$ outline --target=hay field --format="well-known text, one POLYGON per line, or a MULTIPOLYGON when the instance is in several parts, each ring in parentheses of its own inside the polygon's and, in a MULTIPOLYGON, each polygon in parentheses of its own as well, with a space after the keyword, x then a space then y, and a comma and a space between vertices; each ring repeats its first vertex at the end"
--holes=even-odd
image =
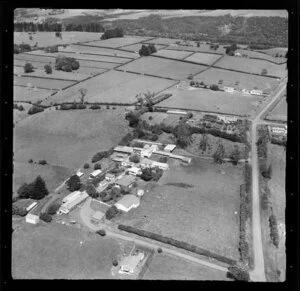
POLYGON ((136 60, 128 64, 118 67, 122 70, 154 75, 165 78, 172 78, 178 80, 183 80, 187 78, 189 74, 194 74, 198 73, 202 71, 207 68, 205 66, 186 63, 178 61, 158 58, 147 56, 149 57, 144 57, 136 60))
POLYGON ((124 37, 110 38, 110 39, 94 41, 86 43, 88 45, 103 47, 113 48, 117 48, 133 44, 142 42, 151 39, 150 37, 146 37, 130 36, 126 36, 124 37))
POLYGON ((59 90, 69 86, 77 83, 73 81, 60 80, 52 79, 48 78, 48 79, 36 77, 22 77, 14 76, 14 85, 21 86, 27 86, 28 83, 30 83, 38 88, 49 89, 54 89, 59 90))
POLYGON ((196 53, 186 58, 185 60, 195 62, 201 64, 210 65, 212 64, 220 58, 221 56, 214 54, 198 53, 196 53))
POLYGON ((282 98, 275 107, 270 111, 266 117, 266 119, 270 120, 283 121, 287 122, 287 103, 286 98, 282 98))
POLYGON ((169 58, 173 58, 181 60, 185 58, 191 54, 190 52, 170 50, 165 50, 163 49, 158 51, 152 55, 156 55, 161 56, 169 58))
POLYGON ((117 108, 116 110, 102 108, 101 110, 75 110, 65 111, 52 108, 28 117, 14 127, 14 146, 14 158, 16 162, 28 162, 29 159, 38 160, 46 160, 49 164, 72 169, 82 167, 85 162, 90 162, 93 155, 97 152, 107 150, 111 147, 116 145, 128 131, 127 123, 123 118, 125 110, 117 108))
MULTIPOLYGON (((148 45, 148 43, 138 43, 140 44, 135 44, 122 47, 122 50, 130 51, 134 52, 136 51, 138 52, 141 48, 143 44, 148 45)), ((166 45, 163 45, 155 44, 155 48, 158 50, 162 49, 166 47, 166 45)))
POLYGON ((24 223, 18 231, 12 235, 12 277, 15 279, 111 279, 115 278, 111 274, 112 261, 117 257, 121 250, 119 242, 110 238, 102 237, 94 233, 89 233, 76 228, 55 223, 47 224, 42 222, 38 225, 30 225, 24 223), (81 247, 80 241, 84 241, 81 247))
POLYGON ((49 102, 72 102, 74 99, 79 100, 80 95, 78 91, 82 87, 87 89, 87 93, 85 99, 89 102, 108 102, 131 103, 138 101, 135 97, 137 94, 147 92, 147 90, 157 92, 163 90, 168 87, 174 85, 174 81, 153 77, 140 75, 131 73, 126 73, 118 71, 110 71, 103 74, 82 82, 63 91, 49 98, 49 102))
POLYGON ((163 107, 180 109, 206 111, 223 113, 234 114, 240 116, 248 116, 254 113, 258 106, 260 101, 262 101, 262 97, 256 96, 251 95, 246 97, 239 94, 232 94, 224 92, 218 91, 213 91, 205 89, 198 89, 196 90, 188 90, 175 92, 171 97, 159 103, 158 107, 163 107))
POLYGON ((37 89, 36 91, 30 88, 25 87, 21 86, 14 86, 13 89, 13 97, 14 101, 27 101, 36 102, 40 100, 42 100, 49 96, 57 90, 43 89, 37 89))
POLYGON ((213 84, 217 84, 221 87, 224 86, 228 86, 241 89, 248 89, 252 90, 256 87, 261 90, 270 91, 274 90, 278 85, 279 81, 273 78, 266 77, 262 76, 251 75, 244 73, 230 71, 223 69, 211 68, 201 73, 194 76, 194 80, 199 82, 203 81, 204 83, 209 85, 213 84), (220 80, 223 80, 223 84, 221 86, 219 83, 220 80))
POLYGON ((79 52, 81 54, 91 54, 108 55, 120 57, 135 58, 139 56, 139 55, 135 53, 118 50, 107 48, 88 46, 87 44, 84 44, 80 45, 72 45, 65 47, 67 48, 59 47, 59 51, 64 52, 71 52, 75 53, 79 52))
POLYGON ((219 61, 215 64, 216 67, 220 67, 226 69, 236 70, 245 72, 250 73, 261 74, 262 69, 267 69, 267 75, 274 76, 279 77, 277 78, 282 78, 287 75, 286 64, 281 65, 273 64, 267 61, 261 60, 242 58, 230 56, 226 55, 219 61))
POLYGON ((121 218, 117 218, 117 222, 160 234, 169 237, 187 242, 236 260, 239 256, 238 250, 239 232, 239 216, 233 213, 239 210, 239 188, 242 181, 242 173, 241 166, 233 166, 229 164, 217 165, 207 160, 193 158, 192 164, 185 166, 181 165, 178 161, 169 161, 170 165, 170 169, 165 171, 158 183, 152 183, 152 187, 142 198, 140 206, 138 208, 123 214, 121 218))
POLYGON ((99 33, 83 32, 72 31, 74 32, 63 31, 62 34, 62 39, 55 36, 55 32, 36 32, 36 34, 32 34, 33 39, 29 41, 29 34, 26 32, 14 32, 14 43, 17 44, 25 43, 31 45, 29 46, 34 46, 37 41, 39 47, 49 46, 61 44, 67 44, 80 42, 84 42, 97 40, 103 35, 99 33))

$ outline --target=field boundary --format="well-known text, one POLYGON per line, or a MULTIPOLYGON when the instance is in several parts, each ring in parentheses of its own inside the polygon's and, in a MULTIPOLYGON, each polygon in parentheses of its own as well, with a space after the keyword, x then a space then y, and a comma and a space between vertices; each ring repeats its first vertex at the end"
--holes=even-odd
MULTIPOLYGON (((189 57, 195 54, 195 52, 191 52, 191 53, 182 59, 183 60, 184 60, 189 57)), ((172 51, 172 50, 171 49, 171 51, 172 51)))
MULTIPOLYGON (((167 50, 172 50, 172 51, 174 50, 183 51, 197 53, 205 53, 210 54, 221 55, 225 55, 222 53, 212 52, 208 52, 196 51, 185 49, 172 49, 164 48, 167 50)), ((171 45, 167 46, 170 47, 170 46, 171 45)))
MULTIPOLYGON (((64 81, 75 82, 77 83, 81 81, 78 80, 71 79, 55 78, 51 78, 43 76, 39 76, 27 75, 21 74, 21 77, 25 77, 36 78, 50 80, 64 81)), ((13 74, 14 76, 19 77, 17 74, 13 74)), ((57 90, 59 90, 58 88, 57 90)))
MULTIPOLYGON (((133 59, 135 58, 131 57, 117 56, 104 54, 88 53, 81 53, 78 55, 85 55, 100 56, 105 56, 117 58, 133 59)), ((60 51, 63 53, 77 54, 77 52, 67 51, 69 52, 65 51, 60 51)))

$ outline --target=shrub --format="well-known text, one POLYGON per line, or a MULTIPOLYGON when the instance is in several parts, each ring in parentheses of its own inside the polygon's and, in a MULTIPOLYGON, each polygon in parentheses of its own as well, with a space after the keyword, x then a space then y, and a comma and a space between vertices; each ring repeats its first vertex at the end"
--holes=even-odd
POLYGON ((14 54, 19 54, 20 53, 20 49, 18 45, 16 44, 14 44, 14 54))
POLYGON ((106 109, 110 109, 110 106, 108 105, 107 104, 106 109))
POLYGON ((19 52, 22 52, 31 51, 31 46, 28 44, 20 44, 19 47, 19 52))
POLYGON ((106 218, 107 219, 109 220, 115 217, 118 213, 119 212, 116 206, 112 205, 114 206, 112 206, 107 210, 105 214, 106 218))
POLYGON ((134 163, 139 163, 140 159, 140 156, 137 154, 133 154, 135 155, 130 156, 129 160, 134 163))
POLYGON ((44 67, 46 74, 52 74, 52 67, 48 64, 47 63, 44 67))
POLYGON ((160 248, 158 248, 157 251, 158 253, 162 253, 162 249, 160 248))
POLYGON ((24 111, 25 110, 23 106, 24 105, 20 105, 18 108, 19 111, 24 111))
POLYGON ((84 104, 77 104, 77 107, 75 108, 80 109, 86 109, 87 106, 84 104))
POLYGON ((100 231, 99 229, 96 233, 102 236, 105 236, 106 235, 106 231, 102 229, 100 231))
POLYGON ((113 110, 117 109, 115 108, 117 107, 112 107, 113 110))
POLYGON ((133 147, 143 148, 144 146, 144 144, 140 142, 135 142, 132 144, 132 148, 133 147))
POLYGON ((99 193, 96 190, 94 186, 94 185, 89 183, 89 184, 86 185, 85 189, 88 195, 92 197, 93 198, 97 198, 99 197, 99 193))
POLYGON ((83 167, 85 168, 83 169, 87 169, 91 166, 87 163, 85 163, 83 167))
POLYGON ((112 263, 113 265, 114 266, 118 266, 118 262, 115 258, 115 261, 114 259, 112 263))
POLYGON ((33 163, 33 159, 29 159, 28 163, 29 161, 29 163, 33 163))
POLYGON ((99 152, 95 154, 92 158, 92 163, 94 163, 100 161, 100 160, 109 156, 109 152, 105 151, 101 152, 99 152))
POLYGON ((48 223, 50 223, 52 220, 52 218, 50 214, 46 213, 41 213, 39 217, 40 219, 48 223))
POLYGON ((100 163, 96 163, 94 166, 94 170, 101 169, 102 167, 100 163))
POLYGON ((277 225, 277 220, 275 215, 273 213, 272 215, 270 215, 269 219, 270 231, 270 235, 273 243, 278 249, 279 243, 279 237, 277 225))
POLYGON ((45 160, 39 160, 38 164, 42 165, 46 165, 47 163, 47 161, 45 160))
POLYGON ((28 110, 28 114, 31 115, 41 112, 42 112, 45 110, 41 107, 39 107, 34 105, 28 110))
POLYGON ((228 269, 229 274, 236 280, 241 281, 249 281, 250 279, 249 273, 245 270, 242 269, 237 266, 230 266, 228 269))
POLYGON ((24 66, 24 72, 27 73, 34 72, 34 69, 32 64, 30 63, 26 63, 24 66))
POLYGON ((190 86, 194 86, 195 85, 195 81, 190 81, 190 86))
POLYGON ((139 55, 142 56, 149 56, 151 54, 149 48, 145 45, 143 44, 140 50, 139 51, 139 55))
POLYGON ((23 207, 19 207, 14 204, 12 206, 12 215, 17 215, 23 217, 27 214, 27 212, 25 208, 23 207))
POLYGON ((212 84, 211 86, 210 84, 210 89, 216 91, 220 90, 219 89, 219 88, 216 84, 212 84))
POLYGON ((122 28, 116 27, 117 28, 112 28, 105 31, 101 37, 102 41, 103 40, 116 37, 123 37, 124 35, 123 29, 122 28))
POLYGON ((163 156, 159 158, 159 162, 164 163, 166 163, 168 159, 166 156, 163 156))
POLYGON ((101 109, 101 106, 99 105, 91 105, 90 108, 91 109, 95 110, 96 109, 101 109))
POLYGON ((52 46, 45 47, 44 51, 47 53, 54 53, 58 52, 58 46, 56 45, 52 46))
POLYGON ((48 207, 46 212, 51 215, 52 215, 56 214, 60 207, 60 204, 58 203, 54 203, 52 204, 48 207))
POLYGON ((150 120, 153 120, 153 117, 151 116, 150 115, 148 119, 150 120))
POLYGON ((191 74, 186 78, 189 80, 193 80, 193 75, 191 74))

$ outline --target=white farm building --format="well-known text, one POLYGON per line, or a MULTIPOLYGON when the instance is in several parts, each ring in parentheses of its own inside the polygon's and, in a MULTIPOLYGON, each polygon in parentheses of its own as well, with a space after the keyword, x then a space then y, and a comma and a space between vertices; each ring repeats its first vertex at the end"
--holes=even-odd
POLYGON ((32 213, 29 213, 27 214, 25 219, 27 223, 36 224, 39 222, 39 216, 31 214, 32 213))
POLYGON ((58 212, 60 214, 66 214, 68 213, 79 204, 83 202, 84 200, 88 198, 89 195, 85 192, 76 191, 64 198, 63 203, 60 208, 58 212))
POLYGON ((137 208, 140 204, 140 199, 134 195, 129 194, 127 195, 126 195, 115 204, 116 208, 125 212, 127 212, 133 208, 137 208))

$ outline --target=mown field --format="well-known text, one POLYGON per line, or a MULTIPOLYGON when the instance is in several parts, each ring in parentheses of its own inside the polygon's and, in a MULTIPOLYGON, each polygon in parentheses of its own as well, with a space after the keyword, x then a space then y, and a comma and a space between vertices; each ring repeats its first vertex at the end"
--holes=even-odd
POLYGON ((23 42, 32 46, 37 42, 39 47, 50 46, 60 44, 67 44, 72 43, 92 41, 100 39, 102 33, 79 32, 68 32, 64 31, 62 34, 62 39, 55 36, 55 32, 37 32, 34 34, 32 34, 33 39, 31 41, 29 38, 29 34, 26 32, 14 32, 14 43, 19 44, 23 43, 23 42))
POLYGON ((115 240, 107 238, 103 238, 96 234, 83 231, 79 229, 53 223, 50 224, 42 223, 36 226, 27 224, 24 222, 19 230, 12 234, 12 277, 15 279, 113 279, 111 273, 112 261, 116 258, 120 251, 120 243, 115 240), (84 242, 80 247, 80 241, 84 242))
POLYGON ((130 103, 136 102, 138 100, 134 97, 140 93, 145 93, 149 90, 152 92, 158 92, 174 84, 174 81, 153 77, 117 71, 110 71, 103 74, 87 80, 69 88, 51 97, 47 102, 71 102, 74 100, 79 100, 81 94, 77 91, 81 88, 86 88, 87 92, 85 100, 89 102, 107 102, 130 103))
POLYGON ((118 143, 128 130, 127 123, 123 118, 125 109, 108 109, 104 108, 100 110, 93 110, 89 109, 83 110, 75 110, 65 111, 52 108, 28 117, 14 127, 14 161, 22 163, 27 163, 29 159, 38 160, 46 160, 49 164, 72 169, 82 167, 85 162, 90 162, 93 155, 97 152, 107 150, 118 143))
POLYGON ((32 77, 26 76, 22 77, 14 76, 14 85, 19 86, 27 86, 29 82, 33 87, 35 87, 45 89, 54 89, 59 90, 67 87, 76 83, 75 81, 59 80, 48 78, 47 79, 38 77, 32 77))
MULTIPOLYGON (((122 47, 122 50, 130 51, 134 52, 136 51, 138 52, 141 48, 143 44, 148 45, 148 43, 138 43, 140 44, 135 44, 122 47)), ((155 44, 155 48, 158 50, 162 49, 166 47, 166 45, 163 45, 155 44)))
POLYGON ((162 56, 164 57, 177 59, 181 60, 185 58, 191 54, 190 52, 182 51, 168 50, 162 49, 153 54, 154 55, 162 56))
POLYGON ((225 50, 223 45, 219 45, 219 48, 215 50, 210 48, 210 45, 204 42, 200 42, 200 47, 195 46, 191 46, 173 45, 169 46, 168 49, 173 50, 183 50, 195 52, 209 53, 218 54, 225 54, 225 50))
POLYGON ((16 123, 20 121, 29 116, 27 113, 31 106, 32 106, 31 104, 23 103, 15 103, 19 106, 22 105, 24 109, 23 111, 19 111, 18 109, 13 109, 13 122, 16 123))
POLYGON ((145 280, 220 280, 224 281, 231 280, 226 277, 226 273, 218 270, 212 269, 202 265, 189 261, 168 254, 164 253, 162 254, 155 254, 145 274, 142 279, 145 280))
POLYGON ((275 57, 276 54, 271 55, 273 54, 262 53, 258 51, 246 50, 236 50, 237 54, 238 53, 244 54, 252 58, 259 58, 267 60, 278 63, 281 63, 286 62, 286 58, 282 57, 275 57))
POLYGON ((198 53, 196 53, 186 58, 185 60, 195 62, 201 64, 210 65, 212 64, 220 58, 221 56, 214 54, 198 53))
POLYGON ((45 99, 48 95, 49 96, 56 91, 55 90, 45 89, 37 89, 36 91, 30 88, 25 87, 21 86, 14 86, 13 89, 13 97, 14 101, 26 101, 37 102, 37 101, 45 99))
POLYGON ((129 36, 125 36, 127 37, 122 37, 114 38, 103 40, 94 41, 86 43, 88 45, 104 47, 117 48, 124 46, 142 42, 152 38, 147 37, 129 36))
POLYGON ((270 111, 266 117, 266 119, 270 120, 283 121, 287 122, 287 102, 285 96, 284 98, 280 100, 276 106, 270 111))
POLYGON ((122 215, 117 222, 160 234, 169 237, 187 242, 234 259, 238 259, 239 223, 239 215, 234 213, 239 211, 239 187, 242 182, 242 170, 241 166, 233 166, 230 164, 216 165, 207 160, 193 158, 192 164, 186 166, 182 166, 176 161, 170 161, 170 169, 164 172, 162 177, 157 184, 153 184, 142 198, 140 206, 136 209, 122 215))
POLYGON ((131 58, 135 58, 139 56, 139 55, 135 53, 118 50, 107 48, 88 46, 87 44, 83 44, 81 45, 70 45, 65 48, 63 47, 59 47, 59 51, 64 52, 71 52, 75 53, 79 52, 80 54, 84 54, 109 55, 113 56, 131 58))
POLYGON ((136 72, 145 74, 149 74, 154 75, 165 78, 171 78, 183 80, 187 78, 189 74, 194 74, 198 73, 202 71, 207 67, 204 66, 191 64, 173 60, 170 60, 148 56, 143 58, 138 59, 128 64, 119 67, 119 69, 123 70, 136 72))
POLYGON ((256 96, 249 96, 245 97, 240 94, 233 94, 219 91, 215 91, 204 89, 198 89, 196 90, 174 91, 173 95, 169 98, 156 105, 161 107, 182 109, 189 110, 195 110, 217 112, 224 113, 233 114, 241 116, 247 116, 253 114, 258 107, 263 98, 256 96))
POLYGON ((194 80, 199 82, 203 81, 206 84, 216 84, 220 86, 220 87, 224 86, 228 86, 236 88, 244 89, 254 89, 255 87, 261 90, 271 91, 276 88, 279 82, 276 79, 262 76, 251 75, 244 73, 230 71, 223 69, 211 68, 195 76, 194 75, 194 80), (219 83, 220 80, 224 80, 222 84, 219 83))
POLYGON ((274 76, 279 77, 277 78, 282 78, 287 75, 286 64, 280 65, 274 64, 267 61, 261 60, 252 59, 235 57, 226 55, 221 60, 217 62, 214 66, 219 67, 226 69, 236 70, 249 73, 261 74, 262 70, 265 69, 267 70, 267 75, 274 76))

